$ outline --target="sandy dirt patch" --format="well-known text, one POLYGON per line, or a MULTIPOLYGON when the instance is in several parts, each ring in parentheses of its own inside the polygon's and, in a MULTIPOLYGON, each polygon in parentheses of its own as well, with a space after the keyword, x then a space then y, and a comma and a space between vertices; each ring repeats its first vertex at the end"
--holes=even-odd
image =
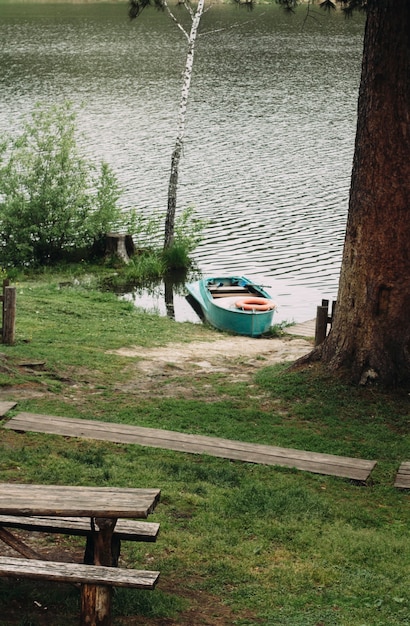
POLYGON ((212 400, 212 390, 211 377, 216 374, 222 375, 231 382, 250 382, 258 369, 277 363, 292 362, 305 355, 312 349, 312 342, 306 339, 287 336, 283 338, 259 339, 235 336, 219 338, 212 341, 198 341, 187 343, 175 343, 162 347, 147 349, 136 346, 128 346, 111 352, 115 354, 130 358, 130 366, 133 370, 133 375, 124 384, 118 383, 117 389, 139 395, 178 397, 197 397, 202 386, 208 400, 212 400))
POLYGON ((256 339, 245 337, 228 337, 209 342, 198 341, 190 343, 175 343, 162 347, 148 349, 135 346, 122 348, 112 352, 119 355, 129 357, 136 357, 140 359, 138 366, 145 371, 150 368, 166 363, 172 363, 182 366, 189 364, 205 369, 213 366, 215 362, 228 364, 229 360, 241 357, 252 361, 257 360, 265 361, 264 365, 274 363, 294 360, 306 354, 312 348, 312 344, 309 340, 288 338, 284 339, 256 339))

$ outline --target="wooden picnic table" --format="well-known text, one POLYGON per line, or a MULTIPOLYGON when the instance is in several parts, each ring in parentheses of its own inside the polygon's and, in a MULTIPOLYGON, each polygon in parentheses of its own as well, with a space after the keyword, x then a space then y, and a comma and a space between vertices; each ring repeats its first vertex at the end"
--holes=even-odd
POLYGON ((41 515, 94 517, 117 518, 121 517, 130 518, 146 518, 153 511, 159 500, 160 490, 154 489, 70 486, 0 483, 0 513, 22 515, 41 515))
MULTIPOLYGON (((68 486, 0 483, 0 515, 12 515, 24 518, 32 516, 47 516, 56 519, 73 516, 90 519, 90 533, 88 537, 91 541, 93 552, 93 562, 95 566, 112 567, 116 565, 116 556, 112 551, 114 530, 118 518, 146 518, 154 509, 160 499, 160 490, 154 489, 68 486)), ((82 578, 81 624, 104 626, 111 624, 111 601, 112 585, 85 583, 82 578)), ((52 564, 50 564, 50 579, 55 579, 52 564)), ((39 577, 42 569, 38 560, 39 577)), ((57 523, 55 532, 59 532, 57 523)), ((5 540, 0 533, 0 539, 5 540)), ((36 566, 33 562, 33 572, 36 566)), ((85 577, 82 569, 81 576, 85 577)))

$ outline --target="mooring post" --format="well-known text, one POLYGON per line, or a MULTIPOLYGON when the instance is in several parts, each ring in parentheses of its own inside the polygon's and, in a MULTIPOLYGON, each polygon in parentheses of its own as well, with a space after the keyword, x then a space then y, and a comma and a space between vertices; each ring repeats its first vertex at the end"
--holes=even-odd
MULTIPOLYGON (((4 316, 4 303, 5 297, 4 299, 5 293, 5 289, 10 283, 9 279, 4 279, 2 283, 2 289, 0 295, 0 300, 2 304, 1 306, 2 318, 2 324, 3 326, 4 316)), ((3 328, 2 326, 0 330, 1 338, 3 338, 3 328)))
POLYGON ((319 345, 323 342, 326 337, 327 333, 328 316, 328 312, 329 300, 322 300, 322 305, 317 307, 316 323, 315 332, 315 346, 319 345))
POLYGON ((13 345, 15 341, 15 329, 16 307, 16 287, 4 286, 3 305, 3 315, 2 338, 3 344, 13 345))
POLYGON ((330 319, 329 321, 331 327, 333 324, 334 315, 335 315, 337 301, 332 301, 331 314, 330 319))

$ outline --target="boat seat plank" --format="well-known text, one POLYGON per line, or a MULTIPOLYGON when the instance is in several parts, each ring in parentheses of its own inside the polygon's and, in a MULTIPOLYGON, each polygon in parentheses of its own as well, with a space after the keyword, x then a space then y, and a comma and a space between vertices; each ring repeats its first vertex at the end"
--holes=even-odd
POLYGON ((159 577, 159 571, 146 571, 72 563, 66 563, 50 561, 0 556, 0 577, 12 577, 61 582, 103 585, 149 589, 154 589, 159 577))
POLYGON ((241 461, 288 467, 320 474, 337 476, 363 482, 367 480, 377 461, 353 458, 266 445, 249 443, 205 436, 121 424, 35 414, 23 412, 9 420, 3 427, 19 431, 28 431, 130 444, 166 449, 188 453, 205 454, 212 456, 241 461))
POLYGON ((217 294, 224 295, 228 293, 237 294, 249 293, 248 287, 241 286, 227 285, 225 286, 217 286, 213 287, 209 286, 208 289, 211 294, 217 294))
MULTIPOLYGON (((71 517, 23 516, 4 515, 0 515, 0 527, 19 529, 35 532, 40 532, 57 533, 76 536, 87 536, 90 532, 90 519, 82 517, 71 517)), ((150 542, 156 542, 160 527, 159 523, 147 522, 125 519, 118 519, 115 528, 115 533, 120 540, 150 542)))
POLYGON ((410 462, 404 462, 400 465, 395 481, 394 486, 398 488, 405 489, 410 489, 410 462))
MULTIPOLYGON (((230 290, 229 292, 224 292, 220 293, 216 292, 211 292, 212 294, 213 299, 227 298, 231 298, 234 297, 237 299, 240 294, 241 293, 237 293, 230 290)), ((250 292, 244 291, 243 294, 246 294, 250 292)))

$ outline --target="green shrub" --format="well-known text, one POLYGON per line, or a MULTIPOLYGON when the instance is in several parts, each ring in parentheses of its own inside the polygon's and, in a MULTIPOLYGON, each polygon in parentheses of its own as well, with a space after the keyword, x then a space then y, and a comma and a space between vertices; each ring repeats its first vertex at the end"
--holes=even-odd
POLYGON ((76 142, 75 114, 70 103, 66 101, 64 105, 43 109, 38 104, 25 124, 22 134, 16 138, 8 137, 0 146, 0 262, 5 266, 35 265, 48 263, 64 258, 73 250, 91 247, 94 242, 120 222, 122 218, 117 202, 120 192, 116 177, 106 163, 101 163, 100 171, 80 154, 76 142))
POLYGON ((123 285, 132 287, 139 284, 142 284, 160 279, 165 275, 165 267, 160 255, 156 252, 147 250, 138 255, 135 255, 131 258, 130 263, 123 267, 118 278, 118 286, 123 285))
POLYGON ((164 248, 163 253, 164 262, 168 270, 173 270, 188 269, 191 265, 190 254, 198 245, 202 239, 204 229, 206 225, 206 221, 195 218, 193 208, 187 207, 182 213, 175 223, 175 233, 173 245, 168 248, 164 248))
POLYGON ((191 266, 191 261, 187 249, 181 244, 174 242, 171 247, 164 249, 163 254, 163 260, 166 267, 170 270, 176 270, 187 269, 191 266))

